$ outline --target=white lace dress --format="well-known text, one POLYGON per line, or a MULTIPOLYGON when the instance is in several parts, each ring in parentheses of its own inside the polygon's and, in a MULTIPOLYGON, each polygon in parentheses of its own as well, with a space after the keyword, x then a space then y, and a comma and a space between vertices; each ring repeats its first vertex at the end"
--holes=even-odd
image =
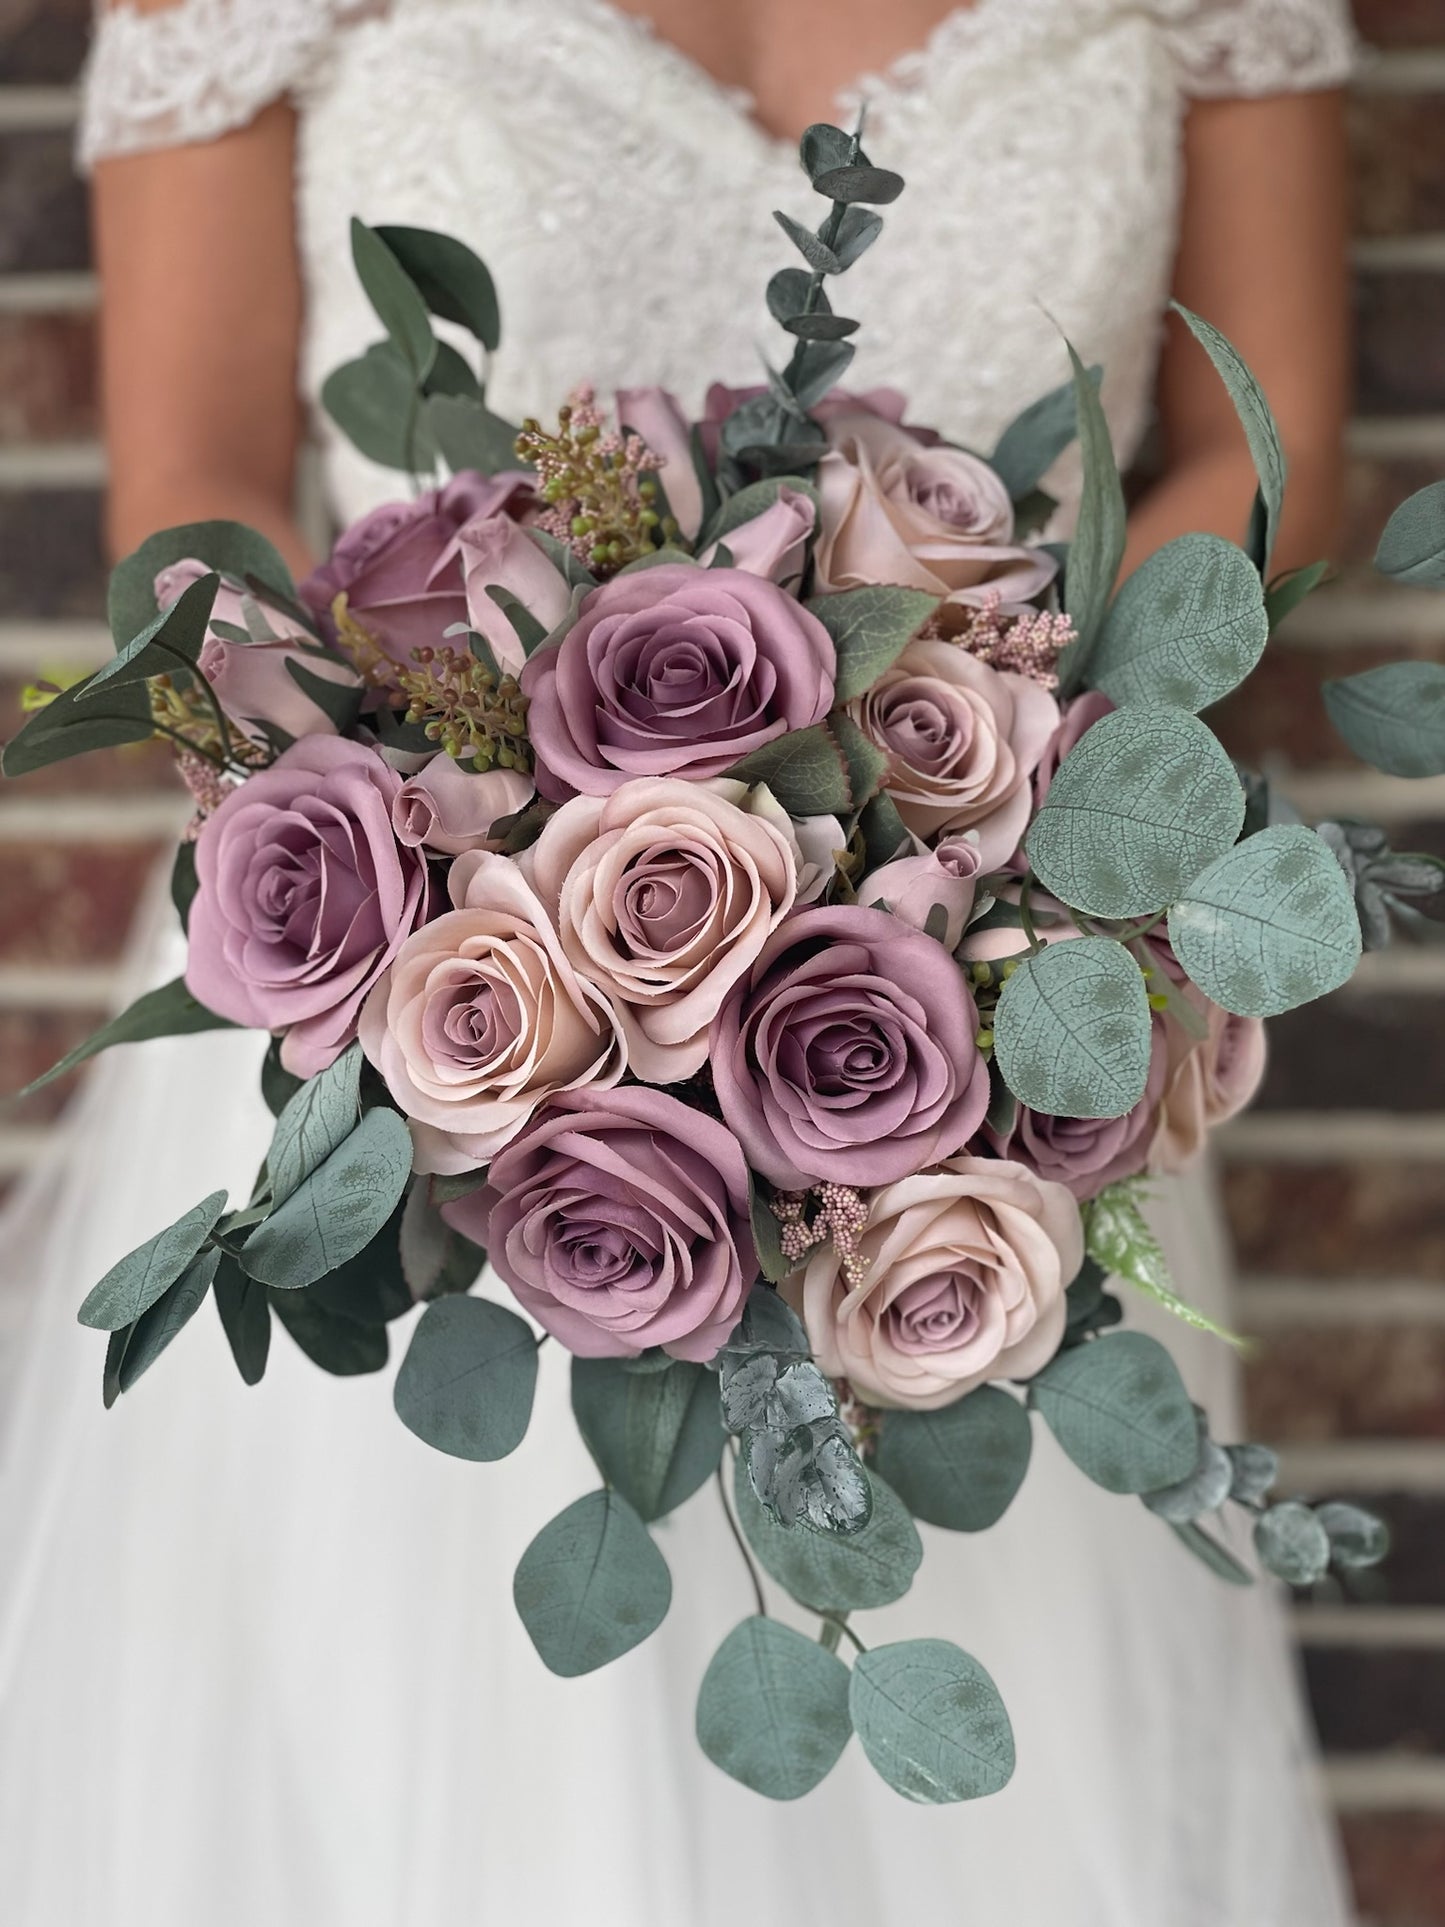
MULTIPOLYGON (((31 1279, 37 1311, 0 1463, 0 1912, 18 1927, 510 1927, 587 1921, 591 1927, 888 1927, 914 1920, 996 1927, 1338 1927, 1347 1918, 1275 1600, 1218 1584, 1139 1505, 1093 1489, 1040 1436, 1026 1490, 998 1528, 974 1539, 933 1532, 914 1592, 862 1628, 872 1641, 926 1632, 956 1638, 993 1671, 1015 1721, 1019 1770, 1004 1794, 970 1808, 911 1808, 874 1778, 854 1746, 822 1789, 794 1808, 762 1803, 711 1769, 692 1741, 692 1703, 705 1660, 751 1599, 710 1489, 661 1529, 677 1592, 662 1631, 619 1664, 578 1682, 549 1677, 514 1619, 509 1575, 534 1530, 595 1480, 566 1418, 563 1359, 547 1356, 533 1433, 511 1461, 479 1468, 429 1453, 391 1415, 386 1377, 328 1383, 278 1334, 267 1380, 246 1391, 208 1313, 137 1393, 102 1413, 96 1340, 72 1323, 79 1296, 114 1257, 219 1183, 246 1188, 269 1129, 252 1091, 256 1040, 219 1034, 113 1054, 92 1073, 61 1162, 28 1187, 0 1248, 31 1279)), ((346 6, 319 0, 184 0, 169 14, 108 14, 88 81, 85 151, 91 156, 219 135, 288 89, 302 106, 299 231, 310 296, 306 388, 375 333, 347 261, 347 216, 437 225, 475 243, 498 275, 506 323, 491 394, 504 411, 545 413, 583 373, 600 385, 662 379, 695 403, 704 375, 753 379, 765 277, 786 258, 768 210, 808 206, 791 148, 759 130, 748 103, 603 0, 416 0, 346 6)), ((854 271, 848 306, 865 319, 856 379, 903 386, 917 416, 979 443, 1063 373, 1052 315, 1108 372, 1105 397, 1123 457, 1142 433, 1172 250, 1187 97, 1333 85, 1350 58, 1342 0, 976 0, 885 75, 865 82, 874 152, 909 178, 883 243, 854 271)), ((1226 1264, 1205 1193, 1196 1185, 1171 1202, 1165 1228, 1185 1291, 1217 1306, 1226 1264)), ((1168 1336, 1227 1437, 1235 1395, 1226 1354, 1174 1328, 1168 1336)), ((329 481, 348 517, 396 482, 332 446, 329 481)), ((136 959, 137 979, 176 970, 175 938, 156 936, 136 959)))

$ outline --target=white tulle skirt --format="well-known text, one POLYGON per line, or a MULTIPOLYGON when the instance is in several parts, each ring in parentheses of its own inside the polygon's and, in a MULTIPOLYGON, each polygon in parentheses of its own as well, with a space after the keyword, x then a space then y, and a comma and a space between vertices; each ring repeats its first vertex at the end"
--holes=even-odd
MULTIPOLYGON (((74 1323, 80 1297, 115 1258, 221 1183, 246 1193, 270 1132, 256 1089, 258 1039, 222 1033, 117 1050, 92 1070, 55 1161, 27 1184, 0 1229, 5 1291, 29 1300, 0 1422, 0 1916, 12 1927, 807 1927, 1337 1927, 1348 1918, 1276 1599, 1218 1583, 1136 1502, 1093 1489, 1039 1432, 1026 1489, 996 1529, 972 1538, 923 1528, 927 1557, 907 1599, 857 1622, 868 1643, 921 1633, 954 1638, 990 1668, 1014 1719, 1019 1768, 1002 1795, 965 1808, 915 1808, 877 1780, 854 1742, 824 1787, 793 1806, 770 1805, 726 1780, 695 1747, 693 1701, 708 1656, 753 1600, 710 1485, 657 1530, 676 1582, 670 1618, 647 1644, 597 1675, 566 1682, 546 1673, 516 1619, 509 1590, 516 1560, 540 1524, 597 1482, 567 1412, 566 1358, 546 1347, 531 1434, 511 1460, 490 1467, 445 1459, 408 1434, 390 1410, 390 1375, 331 1381, 276 1331, 265 1381, 244 1387, 208 1305, 140 1385, 107 1414, 100 1399, 103 1341, 74 1323)), ((1161 1223, 1184 1292, 1219 1310, 1226 1262, 1208 1196, 1180 1187, 1161 1223)), ((1167 1337, 1224 1437, 1235 1421, 1228 1351, 1171 1324, 1167 1337)), ((135 986, 176 973, 180 944, 158 913, 134 963, 135 986)))

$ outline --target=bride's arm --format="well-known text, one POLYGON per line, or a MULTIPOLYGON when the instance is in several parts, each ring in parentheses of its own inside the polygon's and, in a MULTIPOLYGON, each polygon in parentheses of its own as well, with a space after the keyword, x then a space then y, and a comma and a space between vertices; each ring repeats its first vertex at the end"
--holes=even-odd
MULTIPOLYGON (((1176 298, 1217 325, 1239 348, 1267 394, 1280 428, 1289 468, 1284 514, 1271 568, 1285 570, 1331 554, 1340 506, 1342 436, 1348 409, 1347 177, 1341 94, 1331 91, 1246 100, 1199 101, 1185 124, 1186 185, 1174 286, 1176 298)), ((1239 539, 1255 487, 1252 465, 1230 402, 1203 352, 1172 316, 1161 367, 1160 408, 1166 469, 1132 515, 1126 570, 1177 534, 1201 528, 1239 539)))

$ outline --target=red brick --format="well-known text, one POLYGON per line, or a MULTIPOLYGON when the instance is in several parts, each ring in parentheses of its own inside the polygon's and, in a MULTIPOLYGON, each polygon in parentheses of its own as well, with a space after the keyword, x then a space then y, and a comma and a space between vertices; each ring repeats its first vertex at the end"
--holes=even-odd
POLYGON ((1411 49, 1445 47, 1445 20, 1439 0, 1354 0, 1353 10, 1358 30, 1367 42, 1382 49, 1411 49))
POLYGON ((1330 1754, 1389 1752, 1435 1754, 1445 1751, 1445 1671, 1436 1652, 1406 1649, 1310 1646, 1303 1651, 1304 1670, 1311 1704, 1324 1750, 1330 1754))
POLYGON ((108 569, 104 556, 100 491, 88 488, 12 488, 0 489, 0 618, 104 618, 108 569))
POLYGON ((1360 412, 1373 415, 1429 413, 1445 410, 1445 274, 1420 271, 1370 271, 1358 275, 1355 285, 1356 339, 1356 401, 1360 412))
MULTIPOLYGON (((1352 675, 1390 661, 1411 657, 1445 661, 1445 639, 1434 645, 1415 640, 1322 648, 1293 646, 1287 641, 1274 641, 1246 682, 1225 701, 1209 711, 1207 719, 1233 755, 1254 768, 1282 764, 1290 768, 1358 767, 1358 762, 1333 727, 1325 710, 1320 688, 1326 680, 1352 675)), ((1392 592, 1382 587, 1380 608, 1388 615, 1392 592)))
POLYGON ((16 131, 0 138, 0 272, 71 271, 87 267, 90 256, 86 191, 74 170, 71 130, 65 128, 16 131))
POLYGON ((1342 1815, 1341 1831, 1358 1907, 1366 1927, 1445 1927, 1445 1815, 1422 1812, 1357 1813, 1342 1815))
POLYGON ((34 964, 93 964, 109 962, 121 954, 138 897, 163 851, 158 845, 98 844, 91 847, 37 843, 0 845, 0 962, 34 964))
POLYGON ((1277 1444, 1342 1438, 1445 1438, 1445 1331, 1437 1327, 1371 1326, 1369 1283, 1359 1285, 1357 1326, 1271 1330, 1259 1337, 1245 1365, 1246 1395, 1251 1433, 1277 1444))
POLYGON ((1393 91, 1358 91, 1351 102, 1350 116, 1354 158, 1355 223, 1358 233, 1369 236, 1388 236, 1437 231, 1445 226, 1445 142, 1440 136, 1445 99, 1440 93, 1409 94, 1393 91))
POLYGON ((1258 1103, 1260 1109, 1424 1112, 1440 1110, 1445 1086, 1445 999, 1437 996, 1341 993, 1270 1020, 1269 1063, 1258 1103))
POLYGON ((19 1104, 9 1097, 51 1067, 106 1021, 106 1011, 6 1011, 0 1012, 0 1102, 6 1124, 40 1124, 54 1117, 63 1107, 75 1082, 75 1076, 57 1081, 19 1104))
POLYGON ((0 16, 0 75, 6 85, 38 84, 47 85, 62 84, 75 78, 85 54, 93 12, 93 0, 8 0, 0 16))
POLYGON ((94 436, 98 430, 94 318, 87 313, 0 315, 0 442, 79 440, 94 436))
POLYGON ((1335 557, 1341 566, 1341 586, 1383 586, 1383 593, 1392 593, 1370 567, 1379 537, 1392 511, 1411 494, 1445 476, 1445 454, 1437 456, 1352 456, 1347 465, 1345 519, 1335 557))
POLYGON ((1426 1162, 1410 1163, 1381 1160, 1358 1163, 1278 1164, 1260 1161, 1226 1167, 1223 1174, 1224 1196, 1241 1270, 1258 1274, 1287 1274, 1336 1278, 1390 1276, 1421 1279, 1445 1278, 1445 1166, 1426 1162))

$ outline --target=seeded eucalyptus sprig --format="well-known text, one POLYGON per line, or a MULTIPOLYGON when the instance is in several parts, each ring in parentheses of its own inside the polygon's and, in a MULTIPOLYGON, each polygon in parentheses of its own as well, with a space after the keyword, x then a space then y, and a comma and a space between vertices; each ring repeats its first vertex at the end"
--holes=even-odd
POLYGON ((859 322, 834 313, 824 287, 825 277, 841 275, 869 248, 882 230, 883 219, 872 207, 894 202, 905 187, 901 175, 872 166, 861 146, 862 119, 852 135, 823 122, 807 128, 800 143, 800 159, 814 189, 830 201, 829 211, 815 231, 778 210, 774 217, 808 265, 781 269, 768 281, 767 300, 770 313, 795 340, 794 350, 782 371, 767 367, 768 393, 743 403, 723 425, 721 436, 727 470, 723 482, 734 488, 755 477, 807 473, 826 450, 826 442, 808 412, 845 372, 855 352, 851 337, 859 322))

